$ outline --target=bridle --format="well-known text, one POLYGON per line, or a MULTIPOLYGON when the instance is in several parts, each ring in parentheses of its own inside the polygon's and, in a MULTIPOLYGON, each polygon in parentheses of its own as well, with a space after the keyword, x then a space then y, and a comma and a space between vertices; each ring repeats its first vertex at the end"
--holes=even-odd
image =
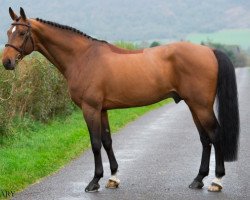
POLYGON ((34 51, 34 43, 31 33, 31 26, 29 22, 27 23, 29 24, 15 22, 15 23, 10 24, 14 26, 17 25, 19 25, 28 27, 28 29, 25 34, 24 36, 25 36, 22 44, 20 48, 8 43, 4 45, 6 46, 4 47, 11 47, 13 48, 21 54, 19 55, 21 59, 24 55, 25 57, 25 48, 27 44, 29 38, 31 41, 33 50, 31 51, 34 51))

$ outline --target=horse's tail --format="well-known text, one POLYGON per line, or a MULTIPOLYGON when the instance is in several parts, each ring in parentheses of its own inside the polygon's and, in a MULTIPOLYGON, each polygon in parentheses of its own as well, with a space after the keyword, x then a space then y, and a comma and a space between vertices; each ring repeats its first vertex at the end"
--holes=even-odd
POLYGON ((238 150, 239 131, 240 127, 239 122, 238 97, 236 78, 235 71, 234 67, 228 56, 224 53, 218 50, 214 50, 214 53, 217 59, 218 63, 218 80, 217 87, 218 109, 218 113, 220 128, 220 135, 224 157, 224 161, 233 161, 237 160, 238 150))

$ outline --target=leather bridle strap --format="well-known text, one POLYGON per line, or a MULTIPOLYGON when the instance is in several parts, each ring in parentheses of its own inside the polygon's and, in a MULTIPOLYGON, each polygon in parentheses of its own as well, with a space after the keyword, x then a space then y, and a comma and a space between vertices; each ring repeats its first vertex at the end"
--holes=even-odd
POLYGON ((19 48, 11 44, 7 44, 9 43, 5 44, 5 47, 12 47, 13 48, 21 54, 22 53, 22 49, 19 48))
POLYGON ((32 40, 31 41, 33 50, 31 51, 34 51, 34 43, 33 39, 31 35, 31 27, 30 23, 26 24, 25 23, 21 23, 15 22, 17 23, 12 23, 13 26, 18 25, 24 26, 28 27, 28 29, 25 34, 25 37, 22 44, 20 48, 8 43, 4 45, 6 46, 4 47, 11 47, 13 48, 20 53, 21 56, 24 56, 24 53, 25 49, 28 39, 32 40))

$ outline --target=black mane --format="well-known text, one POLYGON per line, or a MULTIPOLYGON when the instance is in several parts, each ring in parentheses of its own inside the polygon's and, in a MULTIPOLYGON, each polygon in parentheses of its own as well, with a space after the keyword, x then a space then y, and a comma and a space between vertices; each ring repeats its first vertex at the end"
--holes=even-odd
POLYGON ((77 29, 66 25, 62 25, 58 23, 45 20, 38 18, 36 18, 37 21, 53 26, 58 28, 67 30, 71 31, 75 33, 83 36, 94 41, 98 41, 100 42, 107 43, 106 41, 97 39, 90 36, 85 33, 81 32, 83 31, 77 30, 77 29))

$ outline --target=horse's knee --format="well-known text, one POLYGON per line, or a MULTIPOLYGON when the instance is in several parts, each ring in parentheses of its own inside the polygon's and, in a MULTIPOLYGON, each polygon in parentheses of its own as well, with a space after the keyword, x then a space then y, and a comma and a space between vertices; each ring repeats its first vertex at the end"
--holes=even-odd
POLYGON ((103 146, 104 148, 107 152, 111 150, 112 148, 112 139, 110 138, 111 139, 106 139, 102 141, 103 146))
POLYGON ((102 144, 99 142, 92 142, 92 150, 94 154, 99 154, 101 149, 102 144))

